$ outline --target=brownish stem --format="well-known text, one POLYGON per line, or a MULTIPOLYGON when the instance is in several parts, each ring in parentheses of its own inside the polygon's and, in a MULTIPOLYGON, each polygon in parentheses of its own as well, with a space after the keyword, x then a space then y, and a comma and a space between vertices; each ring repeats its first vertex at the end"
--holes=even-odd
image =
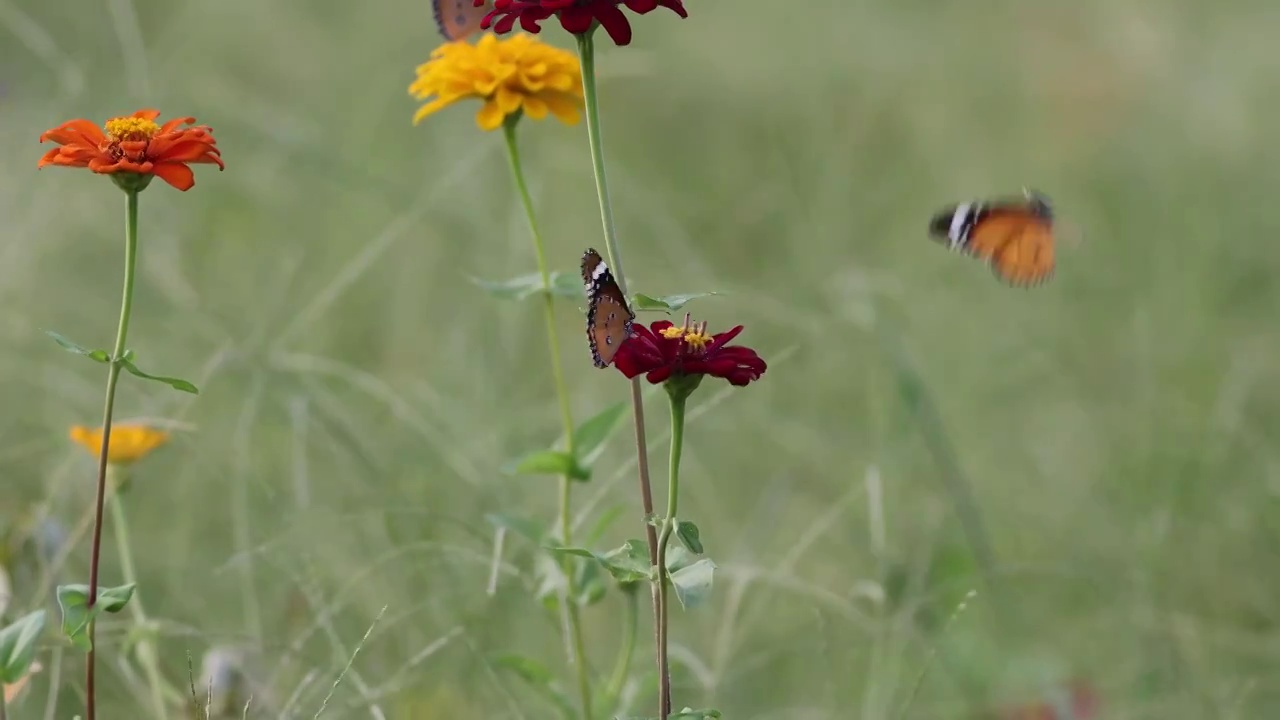
MULTIPOLYGON (((656 529, 651 521, 654 511, 647 453, 647 445, 645 429, 645 420, 640 380, 638 376, 631 381, 635 431, 637 450, 637 463, 648 550, 651 567, 658 567, 658 538, 656 529)), ((650 583, 651 597, 654 619, 655 647, 661 649, 663 640, 660 590, 658 583, 650 583)), ((657 659, 660 675, 662 719, 671 713, 670 677, 659 651, 657 659)))

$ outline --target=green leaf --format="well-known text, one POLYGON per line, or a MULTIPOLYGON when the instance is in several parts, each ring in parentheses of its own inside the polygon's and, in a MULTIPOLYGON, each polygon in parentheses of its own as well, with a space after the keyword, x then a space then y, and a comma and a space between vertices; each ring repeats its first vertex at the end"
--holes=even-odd
POLYGON ((95 608, 108 613, 117 613, 124 609, 132 597, 136 589, 136 583, 131 583, 124 585, 110 588, 100 589, 95 608))
MULTIPOLYGON (((569 597, 570 602, 579 607, 594 605, 605 597, 608 587, 603 570, 598 562, 577 556, 565 558, 574 579, 575 593, 569 597)), ((547 610, 554 612, 558 610, 560 598, 567 589, 565 570, 558 561, 550 555, 540 555, 535 564, 534 574, 537 581, 537 587, 534 594, 547 610)))
POLYGON ((677 536, 683 545, 690 551, 696 554, 700 555, 705 551, 700 540, 700 532, 697 526, 693 523, 689 521, 677 520, 676 527, 676 532, 677 536))
POLYGON ((590 529, 583 535, 583 541, 589 545, 593 545, 599 542, 610 525, 618 519, 627 509, 621 505, 614 505, 602 513, 597 519, 590 529))
POLYGON ((584 607, 593 605, 603 600, 607 592, 608 586, 600 565, 594 562, 576 561, 574 571, 574 586, 577 591, 574 601, 580 606, 584 607))
POLYGON ((88 590, 88 585, 62 585, 57 587, 56 594, 62 615, 62 630, 65 636, 77 647, 88 653, 92 646, 87 635, 87 626, 92 614, 87 606, 88 590))
POLYGON ((540 554, 535 559, 533 572, 536 585, 534 596, 549 612, 556 612, 559 606, 559 599, 566 589, 566 577, 563 569, 558 559, 546 554, 540 554))
POLYGON ((544 529, 534 521, 525 518, 503 514, 491 513, 484 516, 487 521, 497 528, 505 528, 523 537, 536 544, 541 544, 546 536, 544 529))
POLYGON ((630 403, 626 402, 620 402, 607 408, 581 424, 573 433, 574 449, 581 465, 588 466, 594 461, 597 451, 603 444, 617 429, 630 403))
POLYGON ((677 598, 686 610, 693 608, 705 601, 712 588, 715 563, 709 559, 702 559, 671 574, 671 579, 677 598))
POLYGON ((669 312, 681 309, 692 300, 717 295, 717 292, 702 292, 696 293, 680 294, 656 297, 638 293, 634 295, 630 305, 633 310, 640 311, 654 311, 669 312))
POLYGON ((698 558, 692 553, 682 546, 669 544, 666 551, 665 562, 667 572, 672 574, 697 562, 698 558))
POLYGON ((75 646, 86 652, 92 649, 87 630, 90 620, 101 612, 116 613, 123 609, 131 598, 136 588, 136 582, 112 588, 100 588, 96 602, 91 609, 88 605, 89 586, 81 584, 58 586, 56 593, 58 602, 62 612, 62 631, 75 646))
POLYGON ((110 355, 104 350, 91 350, 80 345, 74 342, 62 335, 54 331, 46 330, 45 333, 64 349, 70 352, 87 357, 100 363, 106 364, 110 362, 110 355))
POLYGON ((16 620, 10 625, 0 630, 0 686, 15 683, 26 674, 35 653, 36 642, 43 631, 46 623, 46 610, 35 611, 16 620))
POLYGON ((584 481, 590 479, 590 471, 582 467, 575 461, 574 457, 565 451, 548 449, 531 453, 518 460, 509 463, 502 468, 507 474, 548 475, 566 475, 575 480, 584 481))
MULTIPOLYGON (((497 298, 521 301, 546 291, 540 273, 531 273, 503 281, 490 281, 472 277, 472 282, 497 298)), ((554 297, 578 298, 582 296, 583 290, 581 281, 576 273, 563 273, 558 271, 550 273, 550 293, 554 297)))
POLYGON ((629 540, 620 547, 603 554, 594 552, 584 548, 557 546, 545 546, 547 550, 555 554, 563 554, 591 558, 597 561, 616 579, 623 582, 630 582, 649 579, 651 567, 649 562, 647 544, 644 540, 629 540))
POLYGON ((555 677, 548 668, 536 660, 517 654, 503 654, 493 658, 493 665, 513 672, 559 709, 562 715, 568 719, 576 716, 574 705, 556 683, 555 677))
POLYGON ((669 716, 670 718, 684 720, 717 720, 722 717, 721 711, 711 708, 693 709, 687 706, 677 713, 669 716))
POLYGON ((127 351, 121 361, 124 368, 132 374, 141 378, 166 384, 177 390, 197 395, 199 391, 194 384, 186 380, 173 377, 154 375, 145 372, 138 368, 131 360, 134 355, 133 351, 127 351))

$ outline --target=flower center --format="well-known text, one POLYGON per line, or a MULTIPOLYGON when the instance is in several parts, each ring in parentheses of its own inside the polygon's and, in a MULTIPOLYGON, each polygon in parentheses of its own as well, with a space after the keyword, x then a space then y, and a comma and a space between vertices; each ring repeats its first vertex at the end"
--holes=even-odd
POLYGON ((685 333, 684 338, 684 342, 694 350, 701 352, 705 351, 707 345, 713 339, 707 333, 696 330, 691 330, 685 333))
POLYGON ((118 117, 107 121, 104 127, 107 134, 116 142, 139 141, 147 141, 159 131, 159 126, 151 120, 135 117, 118 117))
POLYGON ((713 337, 705 332, 705 326, 689 326, 687 318, 685 326, 673 326, 662 330, 661 333, 665 339, 679 339, 683 341, 688 352, 699 354, 705 352, 707 345, 712 341, 713 337))

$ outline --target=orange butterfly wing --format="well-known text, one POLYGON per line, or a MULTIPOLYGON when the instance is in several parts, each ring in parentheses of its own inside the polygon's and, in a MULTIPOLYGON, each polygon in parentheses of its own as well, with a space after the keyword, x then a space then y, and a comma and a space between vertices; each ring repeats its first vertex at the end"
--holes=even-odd
POLYGON ((988 261, 997 277, 1013 286, 1030 286, 1040 284, 1051 277, 1055 266, 1054 239, 1051 220, 1020 208, 996 208, 991 209, 981 217, 972 230, 966 249, 970 254, 988 261))

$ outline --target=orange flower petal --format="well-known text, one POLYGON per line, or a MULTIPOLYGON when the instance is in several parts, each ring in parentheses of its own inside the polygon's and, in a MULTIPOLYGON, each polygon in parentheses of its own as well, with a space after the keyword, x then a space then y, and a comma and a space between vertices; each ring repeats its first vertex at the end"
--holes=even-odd
POLYGON ((193 125, 196 119, 193 117, 186 117, 184 118, 173 118, 163 124, 156 135, 162 135, 173 132, 182 125, 193 125))
POLYGON ((151 173, 181 191, 186 191, 194 185, 194 178, 193 171, 185 164, 174 162, 162 162, 154 164, 151 173))
POLYGON ((96 148, 107 140, 101 128, 83 119, 76 119, 42 133, 40 137, 40 142, 51 141, 62 145, 73 144, 82 144, 96 148))

